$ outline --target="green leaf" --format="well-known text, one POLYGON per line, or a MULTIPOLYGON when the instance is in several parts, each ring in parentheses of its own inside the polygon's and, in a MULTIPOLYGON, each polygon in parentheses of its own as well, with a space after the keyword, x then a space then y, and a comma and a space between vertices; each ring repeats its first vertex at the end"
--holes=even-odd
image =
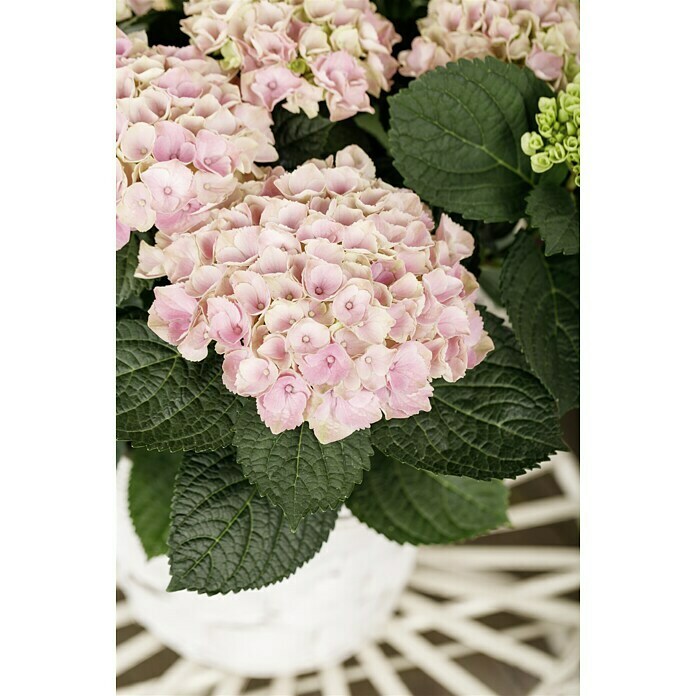
POLYGON ((172 508, 172 525, 169 539, 171 580, 168 591, 186 589, 208 594, 233 592, 265 586, 286 578, 316 554, 328 537, 336 522, 337 511, 322 512, 306 517, 293 533, 281 509, 260 496, 255 486, 246 481, 231 449, 202 454, 186 453, 176 478, 172 508))
POLYGON ((293 530, 307 514, 321 510, 334 509, 340 506, 363 477, 363 471, 369 469, 372 451, 369 430, 358 431, 346 438, 327 445, 320 444, 306 422, 294 429, 275 435, 267 428, 258 415, 255 400, 245 399, 238 418, 234 443, 237 448, 237 457, 245 476, 256 486, 261 494, 283 509, 293 530))
POLYGON ((369 113, 359 113, 354 116, 354 121, 357 126, 370 135, 387 151, 389 147, 388 136, 380 121, 379 112, 371 114, 369 113))
POLYGON ((554 400, 527 365, 511 331, 502 325, 500 320, 479 308, 496 349, 455 384, 435 380, 430 412, 423 412, 406 419, 383 420, 372 426, 372 445, 399 462, 438 473, 486 480, 492 478, 513 478, 545 461, 555 450, 564 449, 554 400))
POLYGON ((133 276, 138 264, 138 259, 139 239, 135 234, 131 234, 129 242, 116 253, 116 307, 122 307, 131 298, 138 295, 144 290, 150 287, 152 281, 144 279, 136 278, 133 276))
POLYGON ((566 163, 564 162, 552 166, 550 169, 544 172, 539 175, 539 185, 544 186, 562 186, 570 176, 570 171, 566 163))
POLYGON ((135 447, 173 451, 188 450, 203 451, 221 448, 231 443, 238 398, 226 389, 222 382, 221 356, 211 355, 202 362, 191 362, 184 359, 174 347, 160 340, 142 320, 122 319, 117 322, 117 439, 130 440, 135 447))
POLYGON ((426 73, 390 99, 390 148, 396 168, 403 176, 406 185, 431 204, 462 215, 466 218, 492 222, 516 220, 524 215, 524 200, 534 181, 529 158, 521 151, 521 135, 533 128, 538 97, 551 95, 550 88, 528 70, 487 57, 484 61, 463 59, 426 73))
POLYGON ((492 266, 484 266, 481 269, 478 281, 481 288, 496 304, 501 304, 499 283, 500 281, 500 268, 492 266))
POLYGON ((400 543, 423 544, 443 544, 479 536, 508 522, 506 514, 508 493, 501 481, 479 481, 469 478, 440 475, 395 462, 377 451, 373 457, 371 470, 366 474, 363 484, 354 490, 346 505, 363 522, 390 539, 400 543))
POLYGON ((287 169, 293 169, 311 158, 324 158, 333 151, 329 141, 329 137, 335 125, 326 117, 319 115, 310 120, 304 113, 294 114, 281 107, 277 107, 273 114, 274 126, 275 146, 279 154, 279 164, 287 169))
POLYGON ((540 244, 530 232, 521 232, 510 249, 504 262, 501 277, 501 294, 514 330, 530 366, 558 401, 559 411, 563 414, 579 404, 579 255, 545 257, 540 244))
POLYGON ((545 252, 547 256, 560 253, 567 254, 579 254, 580 236, 580 225, 579 214, 572 196, 569 192, 559 186, 538 186, 527 196, 527 214, 529 218, 531 227, 538 229, 541 236, 545 243, 545 252))
POLYGON ((158 452, 152 452, 142 449, 132 449, 131 454, 133 465, 131 469, 128 490, 129 511, 134 527, 148 558, 166 554, 168 550, 167 541, 170 524, 170 513, 175 477, 183 455, 158 452))

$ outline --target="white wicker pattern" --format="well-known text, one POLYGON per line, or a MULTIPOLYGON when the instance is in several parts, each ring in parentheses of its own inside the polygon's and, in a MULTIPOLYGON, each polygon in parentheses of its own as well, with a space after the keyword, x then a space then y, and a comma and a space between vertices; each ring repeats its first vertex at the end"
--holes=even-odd
MULTIPOLYGON (((568 696, 579 693, 579 551, 577 546, 500 544, 500 536, 482 544, 419 549, 416 569, 400 601, 398 610, 378 640, 364 647, 349 664, 328 666, 314 674, 279 678, 261 684, 177 659, 161 676, 118 688, 117 694, 207 696, 320 694, 327 696, 378 694, 385 696, 426 696, 504 694, 528 694, 536 696, 568 696), (481 619, 502 613, 515 616, 513 624, 497 629, 481 619), (474 670, 462 665, 466 657, 485 655, 483 667, 474 670), (502 674, 507 674, 507 687, 499 685, 502 674), (408 683, 430 684, 425 687, 409 687, 408 683), (432 641, 433 630, 440 634, 440 640, 432 641)), ((497 531, 495 536, 523 529, 540 529, 559 522, 575 521, 579 513, 579 471, 574 456, 562 452, 536 470, 508 484, 515 488, 543 475, 553 477, 560 493, 512 505, 509 512, 513 528, 497 531)), ((117 675, 122 675, 164 649, 162 644, 144 630, 117 645, 117 675)), ((117 628, 133 624, 126 601, 117 604, 117 628)))

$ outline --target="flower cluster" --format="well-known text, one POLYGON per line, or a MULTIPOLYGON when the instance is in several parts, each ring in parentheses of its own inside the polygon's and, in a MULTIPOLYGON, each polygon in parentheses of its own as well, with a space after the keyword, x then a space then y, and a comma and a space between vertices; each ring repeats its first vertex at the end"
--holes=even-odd
POLYGON ((284 102, 284 108, 294 113, 305 112, 310 119, 317 115, 320 102, 326 102, 332 121, 346 119, 360 112, 372 112, 368 94, 378 96, 382 90, 388 91, 398 64, 391 54, 393 45, 401 39, 391 23, 375 12, 374 7, 368 0, 192 0, 184 5, 189 17, 182 21, 182 28, 191 38, 193 44, 206 54, 221 52, 223 69, 241 72, 242 93, 246 100, 272 110, 276 104, 284 102))
POLYGON ((243 101, 239 89, 221 69, 218 62, 191 46, 184 48, 160 46, 148 48, 144 32, 127 35, 117 28, 116 51, 116 155, 117 249, 126 244, 132 230, 147 231, 154 225, 165 234, 180 233, 196 225, 209 208, 228 203, 242 194, 244 182, 264 175, 255 162, 271 162, 277 159, 271 128, 272 119, 266 109, 243 101))
POLYGON ((414 40, 410 50, 399 53, 400 73, 407 76, 418 76, 429 70, 461 58, 472 59, 493 56, 504 61, 527 66, 541 79, 552 83, 555 88, 563 87, 579 69, 579 12, 576 0, 430 0, 427 17, 419 21, 420 36, 414 40))
POLYGON ((119 22, 133 17, 134 15, 139 17, 146 14, 151 10, 161 11, 170 9, 171 5, 170 0, 116 0, 116 21, 119 22))
POLYGON ((574 175, 575 185, 580 186, 580 78, 579 73, 570 84, 554 98, 540 98, 538 105, 540 113, 536 115, 538 132, 525 133, 522 137, 521 144, 523 152, 531 157, 532 170, 542 174, 554 165, 565 162, 574 175))
POLYGON ((405 418, 430 408, 433 378, 457 381, 493 348, 473 301, 478 287, 475 278, 459 263, 473 252, 473 237, 444 214, 433 237, 434 220, 414 192, 393 187, 375 178, 374 164, 360 148, 351 145, 326 160, 311 160, 290 173, 277 167, 267 179, 263 195, 250 195, 233 207, 210 210, 208 222, 192 232, 169 238, 159 237, 155 247, 141 242, 138 277, 168 276, 172 284, 156 287, 148 322, 153 331, 191 360, 203 360, 212 341, 223 358, 223 382, 233 393, 255 398, 261 419, 276 434, 307 421, 321 443, 334 442, 385 418, 405 418))

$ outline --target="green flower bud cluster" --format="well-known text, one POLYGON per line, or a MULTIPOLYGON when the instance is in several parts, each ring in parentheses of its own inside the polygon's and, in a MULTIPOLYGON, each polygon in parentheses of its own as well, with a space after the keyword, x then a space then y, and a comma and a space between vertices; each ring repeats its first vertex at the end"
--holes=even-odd
POLYGON ((523 152, 530 156, 533 172, 543 173, 555 165, 565 162, 574 175, 575 185, 580 186, 580 77, 579 72, 570 84, 554 98, 541 97, 538 102, 539 112, 536 116, 538 132, 529 132, 522 135, 521 144, 523 152))

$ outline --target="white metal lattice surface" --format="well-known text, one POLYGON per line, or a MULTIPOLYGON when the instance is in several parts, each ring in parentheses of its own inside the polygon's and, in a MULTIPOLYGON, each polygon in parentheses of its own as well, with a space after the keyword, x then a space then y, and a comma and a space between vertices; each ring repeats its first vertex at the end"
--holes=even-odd
POLYGON ((136 629, 126 600, 118 601, 117 693, 165 696, 292 696, 296 694, 332 696, 443 696, 498 695, 570 696, 579 693, 579 554, 576 522, 579 512, 579 472, 574 456, 564 453, 510 484, 512 502, 509 515, 512 527, 467 545, 420 548, 416 568, 394 616, 377 639, 344 664, 327 666, 318 672, 269 680, 251 680, 196 665, 172 653, 148 632, 136 629))

